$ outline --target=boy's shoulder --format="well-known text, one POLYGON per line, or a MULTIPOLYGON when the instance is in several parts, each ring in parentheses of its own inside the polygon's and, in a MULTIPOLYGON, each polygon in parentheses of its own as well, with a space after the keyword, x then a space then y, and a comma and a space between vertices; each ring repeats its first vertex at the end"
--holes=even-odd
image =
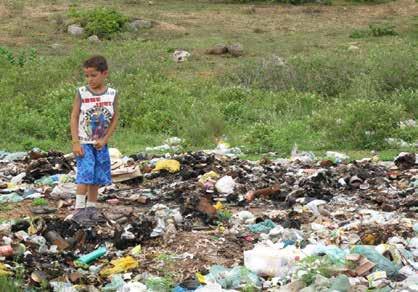
POLYGON ((80 86, 82 87, 78 87, 77 90, 79 93, 83 93, 88 91, 87 86, 80 86))
POLYGON ((108 91, 107 89, 108 94, 115 95, 117 95, 117 90, 111 87, 108 87, 108 91))
MULTIPOLYGON (((87 86, 85 85, 77 88, 78 93, 82 94, 88 92, 90 92, 87 86)), ((106 93, 112 95, 117 95, 118 91, 115 89, 111 87, 107 87, 107 89, 106 93)))

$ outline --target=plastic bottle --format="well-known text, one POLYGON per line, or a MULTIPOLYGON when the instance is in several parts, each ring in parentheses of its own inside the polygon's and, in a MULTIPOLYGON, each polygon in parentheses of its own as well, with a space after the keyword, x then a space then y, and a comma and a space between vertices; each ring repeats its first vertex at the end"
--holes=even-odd
POLYGON ((107 250, 106 247, 100 247, 94 251, 82 256, 78 259, 77 259, 75 263, 79 265, 88 265, 100 257, 106 254, 107 250))

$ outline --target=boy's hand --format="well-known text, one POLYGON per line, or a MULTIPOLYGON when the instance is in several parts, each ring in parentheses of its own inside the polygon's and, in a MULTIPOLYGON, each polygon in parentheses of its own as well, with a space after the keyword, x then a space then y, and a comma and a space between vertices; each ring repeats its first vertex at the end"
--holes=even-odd
POLYGON ((107 143, 107 139, 103 138, 102 139, 98 139, 95 143, 94 146, 97 150, 101 150, 107 143))
POLYGON ((75 156, 76 157, 82 157, 84 154, 83 150, 80 144, 81 143, 74 143, 72 147, 73 153, 75 156))

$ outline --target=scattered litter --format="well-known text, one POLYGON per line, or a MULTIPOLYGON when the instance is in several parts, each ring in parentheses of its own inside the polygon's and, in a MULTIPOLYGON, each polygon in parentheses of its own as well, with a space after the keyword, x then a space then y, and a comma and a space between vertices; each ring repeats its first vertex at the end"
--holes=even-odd
POLYGON ((249 161, 239 158, 240 149, 231 147, 222 139, 213 150, 182 153, 177 152, 183 142, 180 138, 173 137, 166 140, 160 149, 171 153, 140 153, 127 157, 114 148, 110 149, 113 184, 99 189, 97 208, 89 207, 71 215, 75 192, 75 162, 73 156, 57 152, 34 149, 27 153, 0 153, 0 204, 4 210, 0 230, 0 275, 22 277, 23 288, 43 287, 55 291, 257 291, 364 291, 374 289, 401 291, 417 287, 418 223, 417 217, 418 171, 417 156, 414 152, 401 153, 391 162, 383 162, 375 157, 352 161, 346 154, 333 151, 326 152, 326 160, 318 160, 312 152, 298 151, 296 144, 289 159, 249 161), (43 197, 47 204, 38 204, 30 200, 43 197))

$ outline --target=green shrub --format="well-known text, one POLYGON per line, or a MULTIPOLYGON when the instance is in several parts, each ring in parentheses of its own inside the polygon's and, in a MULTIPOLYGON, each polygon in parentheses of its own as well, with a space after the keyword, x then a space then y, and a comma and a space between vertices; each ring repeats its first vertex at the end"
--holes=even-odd
POLYGON ((357 39, 366 38, 370 36, 370 31, 368 30, 360 29, 356 29, 358 30, 354 30, 350 35, 350 38, 357 39))
POLYGON ((369 25, 368 29, 358 29, 353 31, 350 35, 350 37, 355 39, 366 38, 371 36, 375 37, 388 36, 395 36, 399 34, 395 31, 395 26, 389 23, 372 23, 374 24, 369 24, 369 25))
POLYGON ((349 58, 342 58, 338 55, 318 55, 308 57, 296 57, 289 60, 285 63, 275 57, 259 61, 245 63, 229 76, 229 80, 234 83, 247 87, 254 87, 268 90, 281 91, 293 90, 305 92, 315 92, 327 96, 334 96, 345 91, 350 87, 352 79, 361 71, 361 64, 357 60, 349 58))
POLYGON ((391 2, 395 0, 350 0, 350 2, 357 3, 374 4, 381 4, 391 2))
POLYGON ((34 49, 30 49, 29 52, 24 51, 20 51, 18 54, 14 54, 12 51, 2 47, 0 47, 0 58, 2 58, 12 65, 23 66, 28 62, 36 60, 37 56, 37 51, 34 49))
POLYGON ((46 199, 42 198, 37 198, 33 200, 32 203, 33 206, 44 206, 48 205, 48 201, 46 199))
POLYGON ((336 146, 348 145, 355 148, 361 147, 381 149, 385 147, 385 138, 392 137, 398 128, 398 124, 402 116, 405 116, 404 108, 399 104, 380 100, 374 100, 359 99, 350 101, 338 100, 332 103, 326 105, 314 112, 310 121, 311 128, 320 133, 332 144, 336 146))
POLYGON ((297 5, 302 5, 308 3, 318 3, 326 5, 331 5, 332 1, 333 0, 320 0, 322 1, 314 0, 257 0, 231 0, 225 2, 236 3, 263 3, 261 2, 268 3, 279 3, 297 5))
POLYGON ((395 30, 395 26, 391 24, 387 23, 375 23, 369 25, 369 28, 371 32, 371 35, 376 37, 385 36, 391 36, 398 35, 398 34, 395 30))
POLYGON ((87 35, 96 35, 101 38, 110 38, 112 34, 120 32, 123 30, 125 24, 128 20, 128 18, 117 11, 113 9, 107 8, 102 7, 87 11, 76 11, 74 8, 70 10, 70 16, 80 23, 84 27, 86 31, 87 35))
POLYGON ((5 276, 1 276, 0 279, 0 291, 15 292, 20 292, 22 291, 21 287, 22 283, 12 278, 7 277, 5 276))
POLYGON ((378 86, 378 92, 385 95, 388 93, 403 89, 418 89, 418 59, 416 53, 416 48, 412 47, 406 47, 401 50, 396 47, 391 47, 385 50, 380 49, 372 52, 369 58, 369 62, 371 62, 370 69, 370 74, 376 82, 378 86))
POLYGON ((385 98, 385 99, 396 102, 400 104, 404 107, 407 114, 409 118, 414 118, 418 117, 418 91, 413 89, 406 89, 402 90, 397 90, 391 95, 385 98))
POLYGON ((233 84, 248 88, 256 88, 273 91, 292 91, 314 93, 329 97, 337 97, 341 95, 345 97, 359 98, 360 97, 369 98, 390 93, 399 89, 418 89, 418 60, 416 56, 416 48, 411 43, 402 47, 372 48, 365 54, 347 54, 343 59, 341 53, 329 54, 318 54, 311 56, 296 57, 290 58, 285 62, 275 57, 267 59, 246 62, 226 74, 221 81, 225 84, 233 84))

